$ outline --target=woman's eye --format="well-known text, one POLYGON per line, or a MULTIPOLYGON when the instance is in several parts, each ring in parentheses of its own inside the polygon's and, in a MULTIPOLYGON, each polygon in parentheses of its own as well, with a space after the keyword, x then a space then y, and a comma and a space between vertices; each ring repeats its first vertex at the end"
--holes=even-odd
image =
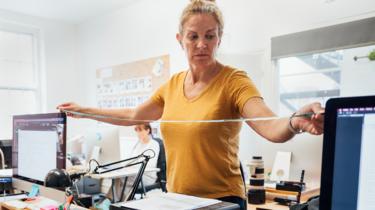
POLYGON ((211 40, 216 36, 214 35, 206 35, 206 39, 211 40))
POLYGON ((189 38, 190 40, 194 40, 198 39, 198 35, 190 35, 189 38))

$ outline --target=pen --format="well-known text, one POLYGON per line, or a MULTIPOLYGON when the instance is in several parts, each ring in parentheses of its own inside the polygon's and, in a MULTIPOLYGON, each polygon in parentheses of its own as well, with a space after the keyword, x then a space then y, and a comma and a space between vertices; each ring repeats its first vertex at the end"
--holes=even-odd
POLYGON ((308 113, 296 114, 292 117, 301 117, 310 118, 314 115, 321 114, 319 115, 324 115, 325 113, 324 112, 318 113, 310 112, 306 112, 308 113))

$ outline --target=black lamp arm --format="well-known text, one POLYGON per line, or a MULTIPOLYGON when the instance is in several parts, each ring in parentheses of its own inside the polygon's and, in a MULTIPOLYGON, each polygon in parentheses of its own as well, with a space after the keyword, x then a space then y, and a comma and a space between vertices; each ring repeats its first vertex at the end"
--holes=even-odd
POLYGON ((155 157, 155 153, 152 149, 148 149, 144 151, 144 152, 137 156, 110 163, 101 165, 99 163, 96 167, 93 172, 96 174, 101 174, 117 170, 135 165, 142 163, 142 161, 140 162, 131 162, 128 164, 114 168, 108 169, 105 168, 107 167, 119 164, 125 162, 132 161, 130 160, 135 160, 140 158, 144 158, 148 157, 148 159, 155 157), (149 151, 153 152, 152 153, 152 156, 144 154, 149 151), (100 171, 98 170, 103 169, 105 170, 100 171))
POLYGON ((132 189, 128 196, 127 195, 126 201, 133 200, 137 189, 139 184, 140 183, 145 170, 148 162, 150 159, 155 157, 155 153, 153 150, 149 149, 147 150, 146 150, 141 154, 137 156, 122 160, 102 165, 97 165, 94 171, 95 174, 101 174, 109 172, 136 165, 141 164, 134 182, 132 186, 132 189), (138 159, 143 157, 143 161, 131 162, 128 164, 114 168, 109 169, 105 170, 106 167, 112 166, 118 164, 129 161, 138 159), (150 151, 154 154, 152 156, 144 154, 148 151, 150 151), (105 171, 98 171, 103 168, 104 170, 105 171))
POLYGON ((145 159, 141 162, 141 166, 138 172, 134 182, 132 186, 132 189, 128 196, 127 195, 126 201, 128 201, 133 200, 136 192, 138 188, 139 184, 140 183, 146 167, 148 162, 150 158, 150 156, 144 156, 145 159))

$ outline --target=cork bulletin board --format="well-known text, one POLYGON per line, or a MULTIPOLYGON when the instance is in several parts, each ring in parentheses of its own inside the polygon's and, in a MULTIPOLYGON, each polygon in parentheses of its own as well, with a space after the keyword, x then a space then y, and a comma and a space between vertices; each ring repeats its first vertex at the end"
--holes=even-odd
POLYGON ((169 55, 155 57, 114 66, 98 69, 96 72, 97 86, 96 85, 97 106, 101 108, 134 108, 145 101, 163 84, 170 78, 170 68, 169 55))

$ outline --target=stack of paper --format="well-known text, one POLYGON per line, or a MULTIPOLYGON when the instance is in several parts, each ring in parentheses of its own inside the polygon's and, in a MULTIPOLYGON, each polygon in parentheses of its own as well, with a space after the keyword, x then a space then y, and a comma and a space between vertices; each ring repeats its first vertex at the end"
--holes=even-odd
POLYGON ((219 200, 202 198, 191 196, 173 193, 162 193, 161 195, 134 201, 130 201, 122 204, 123 207, 134 209, 151 210, 173 210, 194 209, 204 207, 216 204, 220 202, 219 200))

